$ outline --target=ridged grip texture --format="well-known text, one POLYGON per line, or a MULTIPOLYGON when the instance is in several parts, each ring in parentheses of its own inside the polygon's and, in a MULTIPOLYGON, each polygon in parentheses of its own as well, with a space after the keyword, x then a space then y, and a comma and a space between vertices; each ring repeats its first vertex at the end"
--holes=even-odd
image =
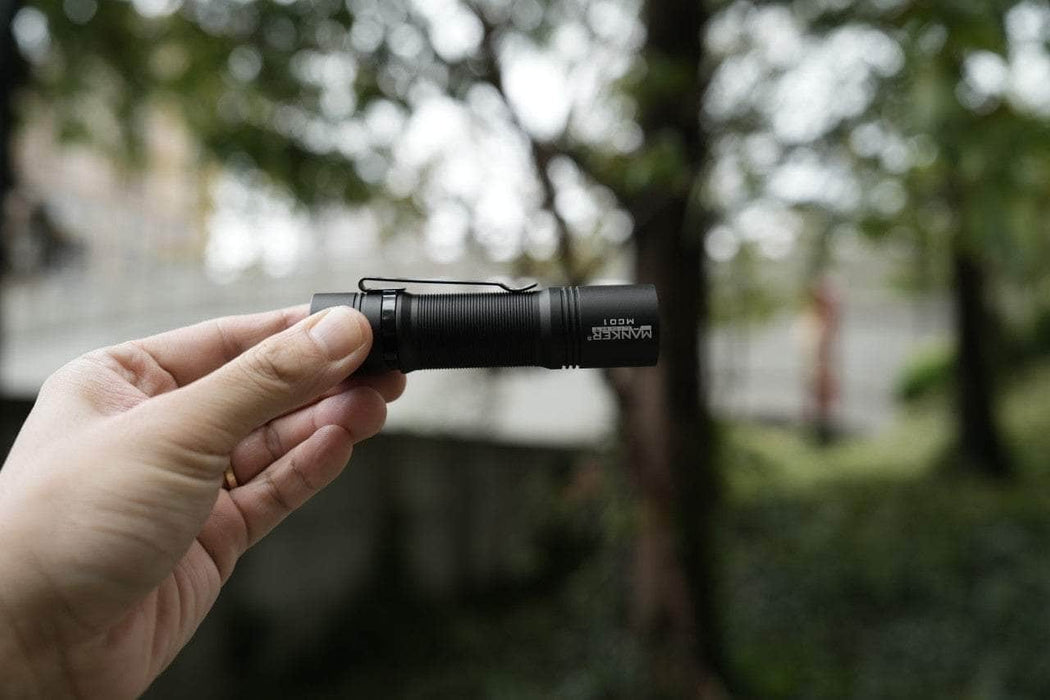
POLYGON ((480 293, 476 294, 446 294, 406 295, 409 305, 407 312, 399 315, 400 359, 404 369, 530 366, 541 364, 539 293, 480 293))

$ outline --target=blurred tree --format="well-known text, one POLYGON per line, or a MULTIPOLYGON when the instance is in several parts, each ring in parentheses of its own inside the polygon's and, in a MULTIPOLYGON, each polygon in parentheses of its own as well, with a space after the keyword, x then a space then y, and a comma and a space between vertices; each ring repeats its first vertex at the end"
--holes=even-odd
MULTIPOLYGON (((632 238, 636 281, 656 284, 661 301, 663 345, 659 367, 611 370, 606 374, 618 398, 633 480, 641 495, 635 566, 634 624, 647 641, 664 691, 675 693, 697 687, 702 697, 720 697, 725 674, 714 591, 713 518, 720 494, 716 466, 716 439, 703 381, 706 358, 700 348, 710 319, 708 270, 702 242, 710 219, 698 195, 707 164, 709 146, 698 113, 707 78, 703 66, 702 35, 708 16, 701 3, 685 2, 648 2, 644 6, 646 41, 637 67, 624 86, 637 102, 637 120, 645 139, 639 152, 620 154, 582 146, 564 137, 551 144, 530 137, 530 151, 544 188, 544 202, 557 220, 560 266, 569 283, 582 283, 601 260, 582 258, 574 249, 571 231, 554 206, 557 193, 548 170, 556 157, 569 157, 593 180, 610 189, 635 222, 632 238)), ((502 91, 491 24, 486 29, 487 76, 502 91)))
POLYGON ((1032 283, 1031 261, 1035 242, 1046 238, 1046 225, 1030 215, 1045 205, 1046 174, 1050 173, 1050 129, 1045 112, 1023 103, 1028 97, 1021 92, 1009 95, 1006 56, 1019 54, 1007 31, 1008 15, 1024 4, 997 2, 961 6, 949 3, 905 4, 891 10, 864 7, 859 14, 873 13, 872 22, 895 35, 903 50, 904 66, 895 79, 887 81, 871 115, 884 128, 926 145, 931 156, 907 169, 901 178, 908 204, 889 219, 874 206, 868 212, 868 228, 875 233, 918 240, 921 254, 942 256, 941 268, 950 286, 954 308, 956 340, 955 363, 957 464, 962 468, 996 478, 1007 478, 1014 471, 999 426, 996 383, 1005 359, 1003 297, 1004 286, 1032 283))
MULTIPOLYGON (((821 229, 817 239, 831 246, 859 231, 912 252, 915 289, 949 288, 955 315, 956 450, 952 464, 999 479, 1011 475, 1011 461, 998 427, 996 384, 1006 362, 1005 327, 1037 314, 1047 282, 1046 182, 1050 173, 1049 108, 1044 90, 1049 26, 1046 7, 1028 2, 952 3, 858 1, 828 5, 796 0, 792 2, 734 2, 715 19, 719 32, 710 39, 724 56, 708 109, 736 139, 731 155, 741 161, 754 160, 755 145, 773 141, 773 163, 766 157, 744 177, 752 198, 770 198, 798 212, 821 229)), ((738 215, 739 201, 751 202, 738 194, 720 202, 726 220, 738 215)))
POLYGON ((646 138, 641 152, 611 158, 599 153, 584 153, 579 158, 593 178, 611 188, 635 220, 634 242, 636 279, 656 283, 665 317, 662 323, 664 342, 660 367, 609 372, 618 397, 634 476, 642 494, 639 550, 636 565, 636 619, 642 630, 669 659, 668 670, 679 675, 678 687, 697 688, 702 696, 719 696, 725 674, 714 591, 713 518, 720 491, 716 467, 717 440, 709 411, 705 378, 706 358, 701 348, 710 319, 708 267, 702 244, 711 218, 699 195, 711 148, 697 113, 710 74, 703 60, 702 35, 709 16, 700 2, 648 2, 644 10, 647 41, 642 51, 643 67, 633 76, 632 93, 638 101, 638 121, 646 138), (681 651, 692 649, 693 659, 682 676, 681 651))
MULTIPOLYGON (((654 681, 663 693, 718 695, 722 667, 713 591, 711 520, 718 496, 714 433, 707 407, 700 339, 709 315, 703 241, 709 217, 698 193, 709 144, 699 123, 699 104, 708 80, 701 68, 701 35, 708 16, 699 2, 563 1, 509 3, 493 1, 424 3, 324 0, 305 2, 205 0, 118 3, 89 0, 38 0, 31 6, 47 20, 51 46, 35 63, 25 109, 48 115, 63 137, 87 139, 129 164, 141 160, 150 109, 177 111, 202 146, 202 159, 234 171, 264 175, 309 205, 383 200, 396 203, 399 221, 415 224, 435 211, 431 185, 448 174, 430 160, 408 178, 414 188, 398 184, 399 130, 438 95, 468 115, 477 142, 496 133, 511 152, 522 142, 532 180, 517 196, 532 203, 522 236, 546 222, 555 230, 556 262, 519 253, 517 269, 578 282, 596 274, 625 241, 616 226, 628 213, 635 223, 629 241, 639 281, 656 283, 662 301, 665 343, 660 367, 609 373, 621 410, 630 470, 640 495, 633 618, 652 651, 654 681), (518 64, 556 81, 564 71, 599 98, 599 104, 572 96, 561 118, 537 122, 512 85, 515 56, 532 57, 518 64), (593 204, 601 215, 581 218, 573 203, 593 204), (593 111, 601 109, 605 123, 595 132, 593 111)), ((470 211, 472 232, 479 241, 489 233, 478 207, 453 193, 454 206, 470 211)), ((566 97, 550 92, 552 104, 566 97)))

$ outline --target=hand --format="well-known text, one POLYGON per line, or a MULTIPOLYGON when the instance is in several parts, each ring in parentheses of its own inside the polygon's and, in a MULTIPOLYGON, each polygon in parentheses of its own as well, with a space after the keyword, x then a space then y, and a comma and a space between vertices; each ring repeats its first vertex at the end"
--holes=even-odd
POLYGON ((385 404, 402 393, 405 379, 398 372, 369 379, 345 379, 369 354, 372 331, 362 315, 346 307, 336 307, 307 318, 305 308, 217 320, 97 351, 73 361, 47 380, 0 474, 0 696, 130 697, 142 693, 187 642, 213 604, 241 554, 340 473, 355 443, 378 432, 386 418, 385 404), (239 485, 229 490, 220 487, 231 466, 239 485))

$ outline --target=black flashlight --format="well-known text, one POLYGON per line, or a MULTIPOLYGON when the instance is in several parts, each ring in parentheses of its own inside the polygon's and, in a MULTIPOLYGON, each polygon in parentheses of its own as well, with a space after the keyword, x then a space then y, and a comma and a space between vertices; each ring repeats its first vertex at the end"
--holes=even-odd
POLYGON ((657 296, 654 285, 608 285, 555 287, 537 290, 536 285, 514 288, 502 283, 367 277, 358 281, 360 292, 314 294, 310 313, 338 305, 350 306, 365 314, 373 330, 373 349, 357 374, 373 374, 395 369, 406 373, 418 369, 536 366, 550 368, 595 368, 656 365, 659 352, 659 317, 657 296), (500 292, 412 294, 402 286, 369 286, 374 283, 496 286, 500 292))

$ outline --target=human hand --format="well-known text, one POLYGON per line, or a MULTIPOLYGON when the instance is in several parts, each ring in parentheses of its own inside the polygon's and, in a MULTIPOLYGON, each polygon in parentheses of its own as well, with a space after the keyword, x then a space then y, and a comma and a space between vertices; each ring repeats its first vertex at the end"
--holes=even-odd
POLYGON ((367 379, 345 379, 368 355, 372 335, 365 317, 346 307, 331 308, 307 318, 305 306, 276 312, 217 320, 92 352, 63 367, 47 380, 0 474, 0 697, 129 697, 141 694, 193 635, 244 551, 341 472, 356 442, 376 434, 386 418, 385 404, 402 393, 405 379, 399 372, 367 379), (226 469, 232 468, 238 487, 221 489, 226 469))

